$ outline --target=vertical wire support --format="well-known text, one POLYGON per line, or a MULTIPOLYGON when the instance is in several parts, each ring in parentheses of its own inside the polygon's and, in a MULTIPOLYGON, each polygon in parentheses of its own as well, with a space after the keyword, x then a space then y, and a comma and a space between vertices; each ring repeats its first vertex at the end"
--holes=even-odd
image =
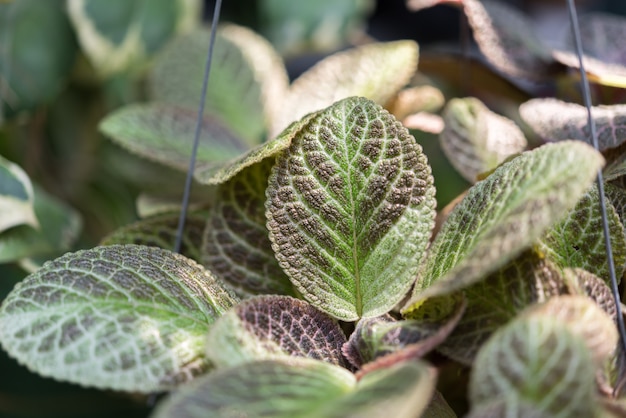
POLYGON ((199 104, 192 151, 189 167, 186 178, 180 214, 178 223, 174 248, 174 252, 179 253, 181 249, 184 228, 185 226, 194 171, 199 143, 199 139, 202 127, 202 121, 204 112, 206 97, 215 41, 216 37, 216 32, 220 14, 222 1, 216 0, 211 27, 210 38, 207 54, 200 100, 199 104))
MULTIPOLYGON (((609 227, 607 217, 606 199, 604 192, 604 183, 602 171, 598 170, 596 182, 598 188, 603 229, 607 259, 609 270, 612 291, 616 306, 617 324, 620 337, 622 357, 626 352, 626 329, 622 312, 621 303, 614 263, 609 227)), ((591 96, 589 84, 584 66, 583 59, 582 43, 580 33, 577 14, 573 0, 567 0, 570 18, 580 70, 581 78, 581 86, 586 109, 592 142, 595 149, 599 151, 599 147, 595 123, 592 117, 591 108, 591 96)))

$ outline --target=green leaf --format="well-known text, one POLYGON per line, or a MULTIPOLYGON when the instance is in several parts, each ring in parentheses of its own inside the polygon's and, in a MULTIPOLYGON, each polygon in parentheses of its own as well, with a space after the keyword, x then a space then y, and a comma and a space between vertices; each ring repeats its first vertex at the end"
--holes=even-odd
POLYGON ((32 184, 27 174, 16 164, 0 156, 0 233, 8 229, 18 225, 29 225, 37 229, 39 225, 34 209, 34 194, 32 184))
POLYGON ((514 122, 489 110, 481 101, 475 98, 457 99, 449 100, 444 111, 445 128, 440 135, 440 143, 444 152, 454 167, 471 183, 475 183, 480 175, 494 169, 508 158, 525 150, 527 145, 524 135, 514 122))
MULTIPOLYGON (((547 98, 545 99, 532 99, 522 104, 519 109, 522 119, 543 139, 549 141, 558 141, 568 139, 576 139, 592 144, 592 140, 590 136, 590 131, 587 125, 588 121, 587 111, 585 107, 577 104, 564 102, 556 99, 547 98)), ((592 107, 592 115, 596 124, 598 144, 601 151, 616 147, 626 142, 626 105, 613 105, 609 106, 592 107)))
POLYGON ((155 414, 155 418, 232 417, 236 416, 286 418, 298 417, 307 418, 374 418, 382 416, 391 416, 395 418, 411 418, 419 415, 429 402, 434 388, 434 373, 422 363, 416 362, 368 374, 357 382, 353 374, 337 366, 310 359, 294 358, 289 361, 265 361, 249 363, 216 371, 191 383, 173 395, 160 405, 155 414))
POLYGON ((224 312, 238 302, 216 279, 194 262, 180 255, 156 248, 132 245, 99 247, 65 255, 49 263, 17 285, 4 301, 0 310, 0 343, 9 354, 33 371, 45 376, 93 387, 146 393, 167 390, 206 371, 209 365, 204 356, 205 337, 210 325, 224 312))
POLYGON ((22 110, 29 110, 41 104, 48 103, 60 92, 64 85, 75 59, 77 47, 69 20, 64 12, 65 4, 64 0, 20 0, 22 1, 0 2, 0 84, 1 88, 0 101, 0 126, 4 116, 14 116, 22 110))
MULTIPOLYGON (((100 241, 100 245, 133 244, 156 247, 168 250, 173 250, 175 243, 180 213, 168 213, 144 219, 118 229, 109 234, 100 241)), ((194 211, 186 214, 186 220, 181 243, 181 254, 200 263, 202 258, 202 247, 203 235, 207 220, 207 211, 194 211)))
POLYGON ((566 211, 572 208, 589 187, 603 163, 603 157, 588 145, 578 141, 566 141, 547 145, 524 153, 495 170, 489 177, 473 186, 462 201, 453 209, 431 246, 423 268, 420 272, 411 300, 405 305, 404 311, 411 311, 419 301, 437 295, 449 293, 470 285, 501 267, 521 253, 545 233, 548 228, 562 217, 566 211))
MULTIPOLYGON (((193 147, 196 125, 197 111, 163 104, 132 104, 117 110, 102 120, 99 126, 99 130, 121 146, 138 155, 182 171, 188 170, 193 147)), ((196 156, 198 170, 202 170, 230 160, 248 150, 248 146, 209 116, 205 115, 202 121, 201 135, 196 156)))
POLYGON ((604 183, 605 194, 608 200, 612 205, 618 215, 623 226, 626 228, 626 189, 610 183, 604 183))
POLYGON ((197 0, 178 0, 174 1, 162 0, 140 1, 110 0, 69 0, 67 8, 83 51, 98 73, 105 77, 124 72, 141 70, 146 64, 149 57, 177 33, 188 31, 194 26, 200 15, 201 2, 197 0))
POLYGON ((341 348, 346 341, 346 337, 336 321, 306 302, 287 296, 268 295, 255 297, 244 301, 223 315, 210 329, 207 345, 207 357, 218 367, 226 367, 257 360, 303 357, 316 359, 347 368, 347 364, 342 356, 341 348))
POLYGON ((458 324, 447 339, 437 349, 447 356, 463 364, 472 365, 479 349, 495 331, 513 319, 522 311, 530 305, 544 301, 551 297, 565 292, 565 284, 558 268, 530 249, 497 271, 491 274, 484 280, 478 282, 463 290, 467 300, 467 307, 458 324))
POLYGON ((435 391, 435 392, 426 410, 422 413, 421 418, 457 418, 456 414, 448 404, 444 398, 439 391, 435 391))
MULTIPOLYGON (((570 211, 539 240, 537 247, 544 255, 562 268, 568 267, 572 268, 576 267, 584 269, 610 283, 610 277, 605 245, 605 241, 602 224, 602 215, 600 206, 598 188, 594 185, 583 195, 574 208, 570 211)), ((612 247, 614 263, 618 280, 623 275, 626 264, 626 232, 613 206, 608 201, 606 212, 612 247)))
POLYGON ((548 315, 518 318, 496 333, 479 352, 471 375, 469 394, 472 410, 487 406, 496 402, 500 403, 501 416, 533 416, 522 414, 533 409, 545 416, 556 418, 594 416, 597 403, 595 391, 595 369, 590 352, 581 337, 571 332, 567 327, 548 315))
POLYGON ((290 147, 279 156, 269 181, 267 207, 268 229, 278 261, 302 295, 317 308, 345 321, 380 315, 392 309, 408 291, 426 249, 434 221, 435 193, 430 168, 421 148, 404 127, 378 105, 364 98, 350 98, 338 102, 314 117, 295 136, 290 147))
POLYGON ((62 201, 48 194, 36 186, 34 192, 34 212, 39 224, 37 230, 29 225, 20 225, 0 233, 0 263, 13 262, 29 257, 54 257, 70 249, 77 239, 82 227, 82 219, 79 213, 62 201))
POLYGON ((267 158, 262 161, 244 169, 227 182, 218 186, 218 195, 214 205, 209 209, 207 226, 203 235, 202 254, 202 264, 216 275, 232 285, 240 296, 249 296, 255 294, 294 294, 293 287, 287 276, 280 267, 274 255, 266 226, 265 207, 265 192, 269 175, 274 164, 274 158, 267 158))
POLYGON ((281 107, 282 111, 271 132, 277 133, 290 123, 311 112, 326 108, 337 101, 352 96, 361 96, 366 97, 381 105, 385 104, 405 85, 410 81, 416 71, 418 58, 418 45, 412 41, 405 40, 385 43, 374 43, 331 55, 311 68, 294 81, 281 107))
POLYGON ((494 65, 497 69, 510 76, 534 80, 550 77, 550 65, 554 63, 550 50, 535 33, 532 20, 518 10, 502 2, 493 1, 463 0, 463 8, 473 32, 473 36, 481 51, 490 63, 494 65))
MULTIPOLYGON (((206 99, 206 112, 216 116, 222 124, 251 145, 257 145, 262 142, 269 125, 276 118, 276 114, 284 104, 284 99, 288 86, 288 78, 281 58, 267 41, 248 29, 234 25, 224 25, 219 28, 214 51, 213 60, 206 99)), ((150 74, 149 83, 153 99, 195 109, 199 105, 202 88, 206 54, 210 35, 208 30, 197 30, 170 43, 157 58, 150 74)))

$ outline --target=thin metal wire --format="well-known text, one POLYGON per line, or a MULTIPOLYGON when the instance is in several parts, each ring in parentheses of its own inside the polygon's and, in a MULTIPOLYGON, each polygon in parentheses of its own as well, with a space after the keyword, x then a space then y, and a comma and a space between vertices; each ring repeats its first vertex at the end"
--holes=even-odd
MULTIPOLYGON (((599 169, 596 181, 598 188, 603 229, 607 259, 609 270, 611 286, 615 301, 618 327, 623 356, 626 351, 626 329, 623 318, 620 298, 615 269, 607 215, 606 203, 604 192, 604 184, 602 172, 599 169)), ((588 121, 593 145, 596 150, 599 150, 596 126, 591 114, 591 95, 588 81, 583 62, 583 57, 582 44, 576 9, 573 0, 567 0, 569 12, 580 69, 582 90, 584 100, 587 111, 588 121)))
POLYGON ((179 253, 181 248, 184 229, 189 205, 189 201, 199 142, 205 105, 206 97, 215 41, 216 37, 216 31, 219 20, 222 2, 221 0, 216 0, 211 27, 210 38, 205 67, 203 83, 197 117, 193 147, 186 179, 182 201, 182 205, 178 223, 174 248, 174 252, 179 253))

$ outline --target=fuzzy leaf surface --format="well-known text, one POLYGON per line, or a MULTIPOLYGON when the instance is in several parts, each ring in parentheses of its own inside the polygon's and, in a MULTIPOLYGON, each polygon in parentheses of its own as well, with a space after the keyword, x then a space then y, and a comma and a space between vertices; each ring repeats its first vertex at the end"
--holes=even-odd
MULTIPOLYGON (((594 274, 609 283, 610 277, 603 231, 598 189, 594 184, 582 197, 571 211, 548 231, 539 241, 537 247, 548 258, 556 263, 559 267, 581 268, 594 274)), ((626 232, 613 206, 608 202, 606 210, 612 247, 614 263, 618 280, 622 276, 626 262, 626 232)))
POLYGON ((564 276, 569 294, 576 295, 583 295, 588 297, 592 300, 615 321, 617 317, 617 311, 614 298, 611 289, 604 280, 585 270, 577 268, 572 269, 566 268, 564 271, 564 276))
POLYGON ((523 414, 526 405, 549 417, 560 418, 579 416, 595 416, 596 401, 595 388, 595 372, 591 354, 581 337, 571 332, 567 326, 548 316, 544 315, 517 319, 497 332, 478 353, 470 380, 469 398, 474 410, 496 402, 502 403, 500 410, 506 412, 500 416, 529 416, 523 414))
POLYGON ((421 148, 404 127, 378 105, 364 98, 348 98, 337 103, 315 116, 294 138, 289 149, 280 155, 270 177, 267 193, 267 223, 276 257, 298 290, 313 305, 337 318, 347 321, 384 314, 400 301, 411 285, 424 254, 434 222, 435 191, 429 165, 421 148))
POLYGON ((469 286, 507 263, 542 236, 548 228, 562 217, 564 212, 572 208, 589 187, 603 163, 603 157, 591 147, 579 141, 564 141, 559 143, 547 144, 532 151, 528 151, 502 165, 484 180, 473 186, 462 201, 453 209, 431 246, 428 256, 419 275, 412 298, 404 308, 405 312, 413 310, 413 306, 424 298, 448 293, 469 286))
POLYGON ((517 314, 532 304, 542 302, 553 296, 565 292, 565 283, 556 266, 542 258, 532 250, 528 250, 497 271, 491 274, 484 280, 478 282, 464 289, 467 302, 467 307, 458 324, 449 336, 438 349, 443 354, 463 364, 472 365, 478 351, 494 332, 516 317, 517 314))
POLYGON ((203 234, 202 255, 202 264, 233 287, 240 296, 247 296, 258 294, 293 294, 293 286, 275 258, 268 235, 265 213, 265 192, 269 175, 274 164, 275 158, 268 158, 244 169, 228 181, 218 186, 218 197, 209 211, 205 230, 203 234))
MULTIPOLYGON (((584 106, 573 103, 564 102, 556 99, 547 98, 545 99, 531 99, 520 106, 520 114, 523 119, 539 136, 548 141, 558 141, 568 139, 575 139, 584 141, 591 144, 590 130, 587 125, 587 112, 584 106)), ((592 107, 592 114, 596 127, 599 148, 601 152, 618 146, 626 141, 626 105, 603 106, 592 107)))
POLYGON ((194 262, 182 256, 156 248, 131 245, 98 247, 65 255, 49 263, 17 285, 4 301, 0 311, 0 343, 8 353, 30 369, 42 375, 83 385, 107 389, 141 392, 150 392, 168 390, 206 371, 210 365, 204 357, 205 338, 210 325, 224 312, 238 302, 216 279, 194 262))
POLYGON ((549 68, 553 60, 551 52, 535 34, 532 28, 534 24, 526 15, 502 2, 482 0, 462 0, 463 8, 473 32, 474 37, 481 51, 492 65, 507 75, 528 79, 536 79, 549 74, 549 68))
POLYGON ((316 359, 347 368, 347 364, 342 356, 341 349, 347 339, 336 321, 304 301, 287 296, 268 295, 255 297, 242 302, 221 317, 210 329, 207 345, 207 357, 218 367, 227 367, 250 361, 276 358, 303 357, 316 359))
MULTIPOLYGON (((170 250, 174 248, 179 218, 179 213, 168 213, 144 219, 118 229, 102 239, 99 245, 132 244, 150 246, 170 250)), ((201 262, 203 232, 205 228, 207 216, 206 211, 196 211, 187 213, 181 245, 181 254, 197 262, 201 262)))
MULTIPOLYGON (((267 41, 248 29, 240 26, 230 24, 219 27, 213 55, 214 65, 211 70, 206 99, 206 112, 216 116, 221 123, 252 146, 260 144, 265 137, 266 130, 271 121, 275 120, 278 107, 282 105, 288 86, 288 78, 281 58, 267 41)), ((153 99, 179 105, 195 110, 200 102, 207 45, 209 45, 210 32, 206 30, 199 30, 173 40, 158 57, 149 77, 149 83, 153 99)))
POLYGON ((491 111, 479 100, 475 98, 457 98, 449 101, 444 111, 445 128, 440 135, 440 144, 447 157, 455 168, 471 183, 475 183, 479 175, 494 169, 507 158, 526 149, 527 141, 519 127, 512 121, 491 111))
POLYGON ((435 391, 435 392, 427 408, 420 417, 423 418, 457 418, 457 416, 453 409, 449 406, 445 399, 439 391, 435 391))
POLYGON ((0 233, 12 227, 19 225, 29 225, 33 227, 38 227, 38 223, 34 208, 34 193, 32 184, 27 174, 16 164, 0 156, 0 233))
MULTIPOLYGON (((106 117, 100 124, 99 129, 119 145, 140 156, 182 171, 188 170, 191 157, 196 126, 197 113, 193 110, 164 104, 132 104, 119 109, 106 117)), ((203 124, 196 157, 198 170, 231 160, 250 148, 245 143, 219 124, 215 119, 205 115, 201 124, 203 124)))
POLYGON ((419 414, 427 405, 433 392, 435 379, 431 370, 423 363, 415 363, 370 373, 357 382, 353 374, 337 366, 310 359, 294 359, 287 361, 265 360, 219 370, 196 380, 166 400, 156 411, 155 418, 196 418, 209 416, 223 418, 236 416, 286 418, 298 417, 307 418, 375 418, 386 415, 398 418, 412 418, 419 414))
POLYGON ((331 55, 308 70, 293 82, 281 107, 282 112, 273 131, 278 132, 290 123, 311 112, 326 108, 339 100, 352 96, 361 96, 366 97, 381 105, 385 104, 405 85, 410 81, 416 71, 418 59, 418 45, 413 41, 404 40, 384 43, 374 43, 331 55))
POLYGON ((625 228, 626 228, 626 189, 610 183, 604 184, 605 192, 606 196, 615 210, 625 228))

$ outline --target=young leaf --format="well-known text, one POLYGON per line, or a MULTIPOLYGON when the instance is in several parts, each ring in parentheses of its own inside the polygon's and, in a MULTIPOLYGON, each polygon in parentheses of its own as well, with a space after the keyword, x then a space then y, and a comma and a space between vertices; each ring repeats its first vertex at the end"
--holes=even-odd
POLYGON ((405 365, 370 373, 357 382, 353 374, 337 366, 310 359, 294 358, 289 361, 266 360, 219 370, 196 380, 168 398, 156 411, 155 418, 197 418, 209 416, 219 418, 228 418, 237 416, 285 418, 300 417, 333 418, 376 418, 383 416, 398 418, 411 418, 419 415, 429 402, 434 388, 434 373, 423 363, 413 362, 405 365))
MULTIPOLYGON (((577 139, 592 144, 592 140, 590 136, 590 131, 587 125, 588 119, 586 108, 578 104, 565 102, 555 99, 548 98, 544 99, 532 99, 522 104, 519 109, 522 119, 543 139, 549 141, 558 141, 568 139, 577 139)), ((618 146, 626 141, 626 105, 613 105, 609 106, 592 107, 592 114, 597 130, 598 144, 601 152, 618 146)))
POLYGON ((481 51, 485 56, 497 69, 510 76, 534 80, 549 76, 550 72, 550 65, 554 62, 550 51, 535 34, 533 27, 533 23, 527 16, 502 2, 493 1, 463 0, 463 7, 469 23, 472 28, 474 37, 481 51))
POLYGON ((526 149, 527 141, 519 127, 512 121, 491 111, 479 100, 475 98, 457 99, 449 100, 444 112, 445 127, 440 136, 440 143, 443 150, 454 167, 471 183, 475 183, 479 175, 494 169, 507 158, 526 149))
MULTIPOLYGON (((157 247, 168 250, 173 249, 178 225, 179 213, 168 213, 141 220, 116 230, 102 239, 99 245, 133 244, 157 247)), ((196 211, 187 213, 180 254, 201 263, 203 234, 205 229, 207 216, 206 211, 196 211)))
POLYGON ((435 193, 430 168, 421 148, 404 127, 378 105, 364 98, 348 98, 337 103, 312 118, 295 136, 289 148, 279 156, 269 181, 267 206, 268 230, 277 259, 299 291, 317 308, 345 321, 380 315, 392 309, 409 289, 426 249, 434 222, 435 193))
MULTIPOLYGON (((576 267, 584 269, 609 282, 610 278, 603 231, 598 189, 595 185, 583 195, 574 208, 570 211, 541 238, 537 245, 538 250, 562 268, 568 267, 572 268, 576 267)), ((626 234, 624 227, 612 205, 608 204, 606 209, 615 268, 618 279, 622 276, 626 262, 626 234)))
MULTIPOLYGON (((284 105, 284 99, 288 86, 288 78, 281 58, 268 42, 248 29, 234 25, 225 25, 218 28, 213 60, 215 64, 211 69, 206 101, 206 112, 216 116, 222 123, 251 146, 257 145, 263 141, 268 125, 274 120, 280 107, 284 105)), ((169 44, 157 58, 149 78, 150 89, 154 100, 163 101, 195 110, 200 102, 207 44, 209 44, 209 30, 198 30, 187 35, 179 37, 169 44)))
POLYGON ((274 164, 274 158, 267 158, 262 161, 244 169, 228 181, 218 186, 218 197, 214 205, 210 208, 203 237, 202 252, 202 264, 218 276, 233 286, 240 296, 249 296, 255 294, 293 294, 293 286, 275 258, 267 232, 265 212, 265 192, 269 175, 274 164))
POLYGON ((32 184, 27 174, 16 164, 0 156, 0 233, 8 229, 17 225, 29 225, 36 228, 38 224, 34 209, 34 194, 32 184))
POLYGON ((519 318, 497 332, 478 353, 471 377, 469 394, 472 410, 487 407, 495 402, 500 403, 501 416, 528 416, 529 409, 554 418, 579 417, 594 417, 597 404, 595 393, 595 369, 590 352, 581 337, 571 332, 567 326, 546 315, 519 318))
POLYGON ((421 112, 437 112, 442 108, 445 103, 445 98, 442 92, 438 88, 428 85, 422 85, 405 88, 399 91, 396 96, 390 99, 385 106, 397 119, 401 120, 410 115, 421 112))
POLYGON ((532 250, 528 250, 499 270, 491 274, 484 280, 478 282, 464 289, 467 301, 467 307, 461 319, 448 338, 437 349, 447 356, 463 364, 472 365, 479 349, 496 330, 515 318, 518 313, 534 303, 542 302, 551 297, 565 292, 565 284, 557 267, 541 257, 532 250))
POLYGON ((83 50, 95 68, 102 76, 107 77, 117 73, 140 69, 144 66, 149 55, 155 52, 175 33, 188 30, 194 25, 200 10, 200 2, 196 0, 157 1, 141 2, 86 0, 69 0, 67 5, 68 11, 83 50))
POLYGON ((347 339, 335 320, 315 308, 306 302, 287 296, 268 295, 256 297, 242 302, 226 313, 213 325, 209 333, 207 345, 207 358, 218 367, 227 367, 250 361, 277 358, 308 357, 348 368, 340 350, 347 339))
MULTIPOLYGON (((197 113, 192 110, 164 104, 136 104, 126 106, 114 112, 101 121, 99 129, 118 144, 130 151, 147 159, 184 171, 188 170, 190 158, 192 152, 197 113)), ((197 154, 197 162, 198 170, 231 160, 249 149, 248 145, 220 125, 215 119, 205 114, 202 121, 203 124, 197 154)))
POLYGON ((353 96, 361 96, 366 97, 381 105, 385 104, 409 81, 416 71, 418 58, 418 45, 412 41, 404 40, 385 43, 375 43, 332 55, 318 63, 294 81, 281 108, 283 110, 271 132, 277 133, 290 123, 311 112, 326 108, 338 100, 353 96))
POLYGON ((0 310, 0 342, 8 353, 30 369, 45 376, 93 387, 140 392, 150 392, 168 390, 207 370, 209 365, 204 356, 205 337, 210 325, 224 312, 238 301, 223 288, 222 284, 194 262, 180 255, 156 248, 132 245, 100 247, 68 254, 49 263, 17 285, 4 301, 0 310))
POLYGON ((421 300, 434 296, 449 293, 472 284, 504 265, 542 236, 548 228, 562 217, 565 211, 569 210, 588 189, 603 163, 603 157, 588 145, 578 141, 565 141, 546 145, 524 153, 495 170, 491 175, 471 188, 466 196, 452 211, 431 246, 424 267, 420 272, 411 300, 405 305, 404 312, 411 311, 421 300))

